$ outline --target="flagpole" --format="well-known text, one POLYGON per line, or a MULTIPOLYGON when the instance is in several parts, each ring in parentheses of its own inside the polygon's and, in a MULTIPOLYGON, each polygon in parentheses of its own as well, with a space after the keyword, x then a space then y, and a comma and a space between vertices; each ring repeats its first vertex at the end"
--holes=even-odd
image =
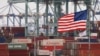
POLYGON ((91 43, 90 38, 91 40, 90 35, 90 10, 89 12, 90 4, 91 3, 90 0, 86 1, 88 0, 85 0, 86 5, 87 9, 87 35, 89 40, 88 43, 89 41, 88 46, 88 56, 91 56, 91 52, 90 54, 91 50, 90 51, 91 48, 91 43))

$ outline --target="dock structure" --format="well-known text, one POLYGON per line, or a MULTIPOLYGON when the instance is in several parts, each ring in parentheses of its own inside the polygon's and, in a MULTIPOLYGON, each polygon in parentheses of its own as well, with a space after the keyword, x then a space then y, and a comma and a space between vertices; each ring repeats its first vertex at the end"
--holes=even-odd
POLYGON ((0 28, 0 51, 0 56, 63 56, 100 56, 99 52, 100 52, 99 48, 100 48, 100 28, 100 24, 99 17, 98 17, 100 14, 99 6, 100 2, 99 0, 8 0, 8 5, 5 6, 1 8, 0 15, 0 22, 2 22, 2 26, 0 28), (82 27, 78 28, 79 27, 74 28, 72 24, 73 23, 79 26, 80 26, 80 25, 75 22, 74 21, 81 20, 86 18, 86 22, 84 25, 83 21, 82 22, 83 25, 81 25, 82 27), (57 30, 62 27, 60 27, 57 26, 61 25, 60 26, 64 24, 66 24, 66 30, 63 26, 62 29, 64 29, 64 30, 61 31, 57 30), (62 24, 59 24, 59 22, 63 22, 62 24), (82 28, 85 25, 86 27, 87 28, 82 28), (72 22, 71 20, 70 22, 70 18, 73 20, 72 22), (18 4, 21 4, 19 7, 18 4), (3 20, 5 21, 7 22, 3 22, 3 20), (78 16, 74 15, 77 14, 78 16), (5 12, 6 10, 7 12, 7 13, 5 12), (76 17, 76 19, 73 18, 76 17), (72 27, 72 28, 70 27, 71 25, 72 27), (23 8, 21 7, 24 6, 23 8), (5 55, 4 53, 5 51, 5 55), (78 15, 79 14, 81 15, 78 15), (70 30, 71 29, 73 30, 70 30))
MULTIPOLYGON (((41 25, 40 27, 39 25, 41 24, 39 19, 40 19, 41 16, 43 17, 43 22, 44 22, 42 26, 42 27, 44 31, 45 36, 51 36, 49 35, 53 36, 57 36, 61 35, 61 34, 57 32, 58 24, 58 22, 59 18, 66 14, 72 13, 71 11, 70 13, 70 8, 73 12, 73 13, 79 11, 87 9, 89 9, 89 11, 93 12, 92 14, 94 15, 94 11, 91 6, 91 4, 94 4, 96 7, 96 0, 94 1, 78 0, 73 1, 75 0, 58 0, 60 1, 56 0, 19 0, 21 1, 17 0, 8 0, 8 2, 10 6, 11 8, 10 8, 9 9, 7 20, 7 26, 9 26, 10 21, 13 25, 14 27, 15 25, 15 21, 17 20, 19 25, 19 26, 23 25, 20 23, 22 22, 21 18, 23 18, 24 16, 25 20, 24 19, 25 23, 24 23, 26 28, 25 33, 26 36, 28 36, 28 32, 27 30, 29 21, 28 23, 29 16, 30 17, 32 17, 34 22, 32 23, 36 26, 35 27, 33 26, 35 29, 35 34, 33 35, 39 36, 40 32, 41 25), (22 14, 13 4, 16 3, 25 3, 25 8, 24 13, 26 14, 22 14), (36 4, 36 5, 32 7, 35 7, 35 12, 37 13, 34 13, 34 16, 32 12, 29 11, 31 11, 29 5, 27 5, 31 2, 37 3, 36 4), (42 8, 41 10, 43 9, 44 10, 44 13, 42 15, 40 14, 40 10, 41 6, 38 5, 40 5, 43 4, 45 5, 45 9, 44 9, 42 8), (11 7, 12 8, 13 6, 19 13, 19 15, 12 14, 15 12, 12 13, 10 12, 12 11, 11 7), (14 18, 17 18, 14 16, 18 16, 20 18, 18 21, 17 19, 15 20, 14 18), (8 18, 13 17, 13 19, 13 20, 12 20, 8 18), (51 24, 50 21, 53 21, 51 24), (72 7, 73 9, 73 10, 71 9, 72 7), (72 4, 74 5, 69 5, 72 4), (9 14, 11 13, 11 15, 9 14)), ((75 36, 76 35, 77 37, 77 30, 76 32, 75 30, 73 35, 75 36)), ((86 27, 89 28, 88 25, 90 23, 87 23, 88 26, 86 27)), ((67 35, 68 35, 67 31, 66 34, 67 35)), ((91 21, 89 20, 88 20, 86 21, 91 21)), ((89 16, 88 14, 87 16, 89 16)), ((94 18, 96 17, 92 17, 94 18)), ((89 32, 88 30, 87 32, 89 32)))

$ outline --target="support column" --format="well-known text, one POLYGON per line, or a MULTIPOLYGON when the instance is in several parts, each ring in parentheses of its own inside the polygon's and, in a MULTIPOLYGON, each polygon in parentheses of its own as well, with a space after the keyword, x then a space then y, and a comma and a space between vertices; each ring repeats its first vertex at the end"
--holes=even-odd
POLYGON ((54 36, 57 36, 57 16, 56 13, 57 15, 56 10, 57 10, 56 7, 57 4, 54 0, 54 22, 56 25, 54 27, 54 36))
POLYGON ((9 25, 9 15, 7 15, 7 28, 9 25))
POLYGON ((46 0, 46 36, 48 36, 48 31, 49 33, 48 29, 49 25, 48 27, 48 2, 50 1, 46 0))
MULTIPOLYGON (((68 5, 69 0, 66 0, 66 13, 67 15, 69 10, 68 9, 69 3, 68 5)), ((69 34, 67 31, 65 36, 67 36, 68 38, 69 34)))
POLYGON ((36 0, 36 14, 37 12, 36 19, 36 28, 37 34, 35 35, 39 36, 39 0, 36 0))
POLYGON ((68 14, 68 9, 69 3, 68 5, 69 0, 66 0, 66 14, 68 14))
POLYGON ((15 27, 15 14, 13 17, 13 27, 15 27))
POLYGON ((29 36, 28 35, 27 25, 28 21, 27 18, 28 20, 28 15, 27 17, 28 13, 28 0, 26 0, 25 3, 25 37, 29 36))
POLYGON ((12 3, 9 3, 10 6, 9 9, 7 16, 7 27, 9 27, 9 14, 11 10, 11 7, 12 3))
MULTIPOLYGON (((57 14, 56 12, 57 18, 56 23, 61 16, 61 13, 62 9, 61 8, 61 4, 62 0, 59 0, 57 3, 55 0, 56 6, 56 10, 57 14)), ((61 36, 61 34, 57 32, 57 29, 58 27, 56 27, 56 30, 57 34, 56 32, 57 36, 61 36)), ((58 24, 56 25, 58 26, 58 24)))
POLYGON ((23 26, 21 24, 21 17, 19 20, 19 27, 23 26))
POLYGON ((62 12, 61 6, 61 2, 58 2, 57 5, 57 7, 58 19, 61 17, 61 10, 62 12))
MULTIPOLYGON (((74 1, 74 13, 77 12, 77 1, 74 1)), ((75 29, 74 33, 74 37, 78 36, 77 35, 77 31, 75 29)))

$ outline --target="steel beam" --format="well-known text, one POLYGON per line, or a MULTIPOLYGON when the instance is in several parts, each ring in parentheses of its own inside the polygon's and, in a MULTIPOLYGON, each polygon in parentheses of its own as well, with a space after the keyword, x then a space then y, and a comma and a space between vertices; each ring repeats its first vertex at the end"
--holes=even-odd
POLYGON ((27 18, 28 14, 28 1, 26 0, 25 5, 25 36, 29 36, 28 35, 27 31, 28 33, 27 27, 28 19, 27 21, 28 17, 27 18))

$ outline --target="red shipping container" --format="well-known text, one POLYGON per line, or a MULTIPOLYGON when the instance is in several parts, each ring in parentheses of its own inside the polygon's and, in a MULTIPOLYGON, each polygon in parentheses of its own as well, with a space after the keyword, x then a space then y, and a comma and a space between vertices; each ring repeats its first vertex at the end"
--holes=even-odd
POLYGON ((29 51, 27 50, 9 50, 9 56, 29 56, 29 51))
POLYGON ((9 52, 7 44, 0 44, 0 56, 9 56, 9 52))

